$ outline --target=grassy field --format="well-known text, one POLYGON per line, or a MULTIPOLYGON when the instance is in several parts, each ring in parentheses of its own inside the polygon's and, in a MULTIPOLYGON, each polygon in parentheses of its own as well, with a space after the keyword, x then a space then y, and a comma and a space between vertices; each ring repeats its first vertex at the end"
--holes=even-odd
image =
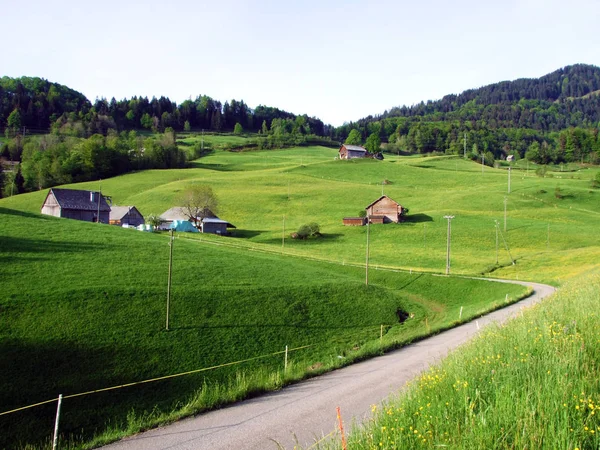
MULTIPOLYGON (((512 170, 511 193, 507 194, 507 170, 485 167, 482 174, 481 165, 453 157, 388 157, 383 161, 333 161, 337 151, 320 147, 304 147, 284 150, 237 153, 217 152, 198 160, 191 169, 141 172, 103 181, 101 189, 119 205, 135 205, 143 214, 160 213, 176 204, 178 195, 191 183, 210 183, 221 201, 219 215, 237 226, 235 245, 273 249, 281 248, 283 238, 307 222, 318 222, 326 238, 312 241, 285 241, 285 253, 345 263, 363 263, 366 227, 343 227, 341 218, 356 215, 383 192, 411 210, 405 224, 372 226, 371 263, 376 266, 443 273, 445 267, 447 222, 442 217, 447 214, 455 215, 452 225, 452 272, 458 274, 485 274, 504 278, 536 280, 557 284, 594 266, 600 255, 600 236, 595 229, 600 213, 599 190, 591 187, 591 181, 598 169, 581 168, 573 172, 548 172, 545 178, 534 176, 534 168, 512 170), (498 261, 496 265, 496 233, 494 219, 500 222, 498 261), (507 224, 504 233, 504 206, 505 196, 507 224)), ((46 191, 4 200, 4 206, 33 212, 38 212, 46 191)), ((98 189, 99 183, 81 183, 82 188, 98 189)))
MULTIPOLYGON (((171 332, 164 331, 169 236, 50 217, 0 207, 0 249, 2 285, 0 343, 0 402, 3 411, 56 397, 60 392, 66 395, 255 357, 305 345, 314 346, 289 355, 293 367, 283 376, 283 355, 158 383, 65 400, 60 428, 69 439, 84 441, 110 427, 107 439, 153 424, 237 398, 371 355, 453 325, 458 320, 460 306, 464 306, 463 320, 502 305, 507 294, 511 301, 524 294, 524 288, 456 278, 434 278, 429 275, 372 270, 370 286, 364 286, 364 269, 203 243, 177 235, 174 246, 171 332), (400 324, 398 310, 414 316, 400 324), (382 347, 378 343, 382 324, 386 333, 382 347)), ((47 439, 51 433, 55 403, 0 417, 0 447, 47 439)))
MULTIPOLYGON (((596 449, 600 447, 600 395, 599 374, 600 347, 597 306, 600 301, 600 271, 596 271, 574 279, 550 299, 527 311, 519 318, 502 327, 492 328, 413 382, 404 395, 383 405, 373 406, 374 420, 350 434, 348 449, 407 448, 513 449, 518 448, 596 449)), ((319 447, 323 449, 341 449, 338 438, 319 447)))
MULTIPOLYGON (((144 214, 159 213, 177 204, 177 198, 190 183, 211 184, 220 201, 219 216, 238 226, 231 238, 206 235, 180 235, 175 242, 171 332, 164 331, 168 236, 46 217, 38 214, 47 190, 0 200, 0 251, 3 294, 1 298, 0 359, 2 365, 0 402, 4 410, 53 397, 240 360, 305 345, 316 345, 293 353, 291 369, 283 375, 281 355, 197 375, 65 401, 62 431, 76 441, 111 430, 95 443, 229 401, 380 352, 456 324, 461 306, 464 320, 501 305, 507 293, 512 300, 523 294, 522 288, 450 277, 434 277, 426 273, 442 273, 445 268, 447 222, 441 217, 453 213, 451 273, 543 281, 558 285, 597 266, 600 250, 598 190, 590 186, 597 169, 570 167, 571 172, 548 171, 543 179, 519 164, 512 172, 511 193, 507 194, 507 170, 490 168, 455 157, 388 157, 383 161, 335 161, 336 151, 318 146, 292 149, 236 153, 217 151, 195 162, 190 169, 139 172, 102 181, 100 189, 118 205, 134 205, 144 214), (406 223, 370 226, 370 286, 363 286, 367 227, 343 227, 341 218, 355 215, 384 192, 411 210, 406 223), (288 238, 299 226, 312 221, 320 223, 323 238, 303 241, 288 238), (496 265, 496 229, 493 221, 498 219, 502 231, 496 265), (400 325, 398 310, 415 315, 400 325), (503 232, 504 198, 507 202, 507 230, 503 232), (385 325, 384 341, 379 345, 380 325, 385 325)), ((0 418, 0 446, 48 437, 52 427, 54 404, 0 418)), ((100 182, 78 184, 72 187, 98 190, 100 182)))

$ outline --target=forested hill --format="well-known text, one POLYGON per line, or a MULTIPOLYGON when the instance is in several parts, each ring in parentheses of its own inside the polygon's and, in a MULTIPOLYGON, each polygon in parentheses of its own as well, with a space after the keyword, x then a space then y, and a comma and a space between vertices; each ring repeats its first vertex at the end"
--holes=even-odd
POLYGON ((191 130, 232 131, 238 123, 245 131, 269 131, 275 119, 285 121, 286 126, 297 129, 299 133, 324 136, 329 129, 320 119, 303 115, 297 115, 272 107, 260 105, 252 109, 242 100, 231 100, 223 103, 206 95, 201 95, 178 104, 163 96, 151 98, 135 96, 129 99, 96 99, 93 104, 83 95, 65 86, 35 77, 10 78, 5 76, 0 79, 0 128, 7 128, 12 136, 23 127, 30 132, 39 133, 54 131, 84 137, 99 133, 105 135, 110 128, 118 131, 148 129, 161 132, 170 127, 176 131, 191 130))
POLYGON ((4 126, 13 111, 19 112, 12 115, 13 124, 27 127, 33 130, 48 130, 52 122, 56 121, 63 113, 82 112, 87 112, 92 106, 88 99, 82 94, 61 84, 55 83, 36 77, 30 77, 12 78, 5 76, 0 79, 0 126, 4 126), (17 115, 19 120, 15 121, 17 115))
POLYGON ((359 126, 393 117, 418 118, 439 121, 485 121, 490 128, 528 128, 544 131, 559 131, 570 126, 597 126, 600 119, 600 68, 592 65, 578 64, 568 66, 536 79, 520 79, 496 83, 476 89, 471 89, 457 95, 447 95, 440 100, 423 102, 412 106, 395 107, 378 116, 370 116, 356 121, 359 126))

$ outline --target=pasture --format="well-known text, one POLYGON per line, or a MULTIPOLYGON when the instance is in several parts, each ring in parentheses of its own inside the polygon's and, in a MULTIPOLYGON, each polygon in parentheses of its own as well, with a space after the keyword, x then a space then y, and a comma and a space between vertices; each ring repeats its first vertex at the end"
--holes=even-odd
MULTIPOLYGON (((0 376, 5 409, 68 394, 266 355, 296 346, 315 345, 292 354, 290 371, 283 373, 282 355, 178 379, 71 400, 65 403, 64 435, 78 446, 98 434, 97 443, 268 389, 410 342, 456 323, 462 306, 464 321, 524 295, 524 288, 437 275, 445 270, 447 227, 446 214, 456 215, 452 223, 451 274, 487 275, 560 284, 594 267, 600 255, 600 237, 597 232, 600 191, 590 186, 597 168, 565 173, 549 171, 543 179, 532 170, 513 169, 510 195, 507 191, 507 170, 486 167, 455 157, 388 157, 384 160, 335 161, 336 150, 319 147, 300 148, 236 153, 217 151, 194 162, 190 169, 145 171, 71 187, 96 190, 100 187, 118 205, 135 205, 144 215, 159 214, 177 204, 177 199, 190 183, 210 184, 220 200, 218 215, 236 225, 233 237, 179 234, 174 244, 172 331, 164 331, 168 236, 42 216, 38 214, 47 190, 0 200, 0 232, 3 292, 0 304, 4 319, 0 334, 2 366, 10 368, 0 376), (343 227, 341 218, 356 215, 383 192, 411 210, 405 223, 370 226, 369 287, 364 286, 367 227, 343 227), (292 240, 289 235, 307 222, 319 222, 323 235, 320 239, 292 240), (497 254, 495 219, 501 224, 497 254), (398 311, 414 315, 400 324, 398 311), (502 228, 506 196, 507 229, 502 228), (385 333, 380 343, 381 324, 385 333)), ((54 405, 0 418, 2 445, 42 441, 50 435, 54 405)))

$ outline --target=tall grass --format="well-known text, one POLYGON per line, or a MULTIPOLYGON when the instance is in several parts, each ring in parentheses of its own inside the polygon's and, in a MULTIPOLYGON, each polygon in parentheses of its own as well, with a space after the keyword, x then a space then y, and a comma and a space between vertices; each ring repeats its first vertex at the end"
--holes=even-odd
MULTIPOLYGON (((600 299, 600 273, 597 269, 593 274, 573 280, 551 298, 525 312, 522 316, 502 326, 493 327, 412 382, 404 393, 383 405, 373 405, 374 418, 362 428, 354 430, 349 439, 348 449, 400 448, 427 448, 494 449, 530 448, 597 449, 600 445, 600 340, 598 332, 599 316, 597 309, 600 299)), ((341 448, 337 442, 329 442, 320 448, 341 448)))

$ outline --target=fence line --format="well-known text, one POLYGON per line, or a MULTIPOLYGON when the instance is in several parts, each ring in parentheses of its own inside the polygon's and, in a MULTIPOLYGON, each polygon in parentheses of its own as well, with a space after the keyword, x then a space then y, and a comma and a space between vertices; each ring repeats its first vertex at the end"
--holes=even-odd
MULTIPOLYGON (((235 365, 255 360, 283 354, 287 352, 295 351, 315 346, 313 344, 280 351, 265 355, 258 356, 246 359, 214 366, 189 371, 140 381, 104 388, 68 395, 63 395, 63 399, 73 398, 92 394, 102 392, 119 389, 136 385, 159 381, 196 373, 213 370, 219 368, 235 365)), ((0 413, 0 416, 9 414, 49 403, 56 402, 57 398, 52 399, 0 413)))

